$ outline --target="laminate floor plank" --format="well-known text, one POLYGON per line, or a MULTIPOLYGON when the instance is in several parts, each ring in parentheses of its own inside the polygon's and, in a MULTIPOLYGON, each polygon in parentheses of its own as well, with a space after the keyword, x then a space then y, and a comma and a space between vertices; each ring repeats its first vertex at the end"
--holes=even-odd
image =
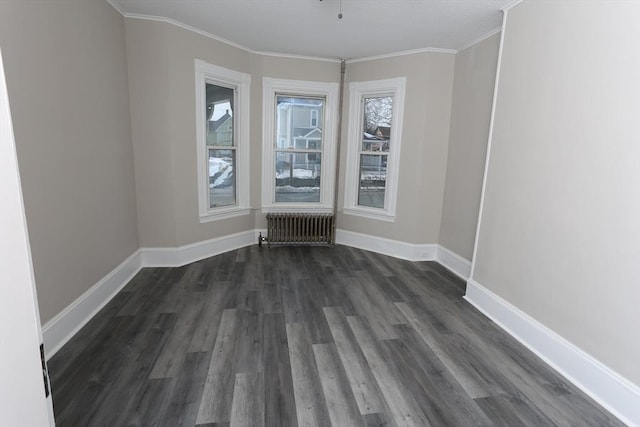
POLYGON ((389 421, 387 416, 383 413, 373 413, 369 414, 362 415, 362 419, 364 427, 386 427, 394 425, 389 421))
POLYGON ((351 426, 355 427, 362 426, 362 421, 358 407, 348 382, 341 362, 336 349, 335 344, 313 344, 313 350, 322 387, 327 405, 330 420, 332 425, 337 426, 351 426))
POLYGON ((375 339, 372 331, 367 326, 362 319, 356 316, 349 316, 348 321, 359 345, 363 352, 389 408, 391 416, 398 427, 411 426, 430 426, 430 424, 413 396, 403 383, 403 379, 380 349, 382 343, 375 339))
POLYGON ((344 246, 329 247, 277 246, 268 247, 249 246, 175 268, 144 268, 48 362, 57 426, 158 426, 213 427, 254 426, 258 427, 357 426, 622 426, 616 419, 464 300, 465 282, 435 262, 412 262, 344 246))
POLYGON ((397 338, 395 331, 392 327, 393 323, 396 319, 396 315, 390 315, 386 312, 394 305, 390 302, 387 304, 380 304, 375 297, 375 291, 368 292, 368 288, 370 288, 371 284, 355 278, 353 279, 347 279, 347 293, 350 300, 354 303, 356 313, 367 320, 376 338, 380 340, 391 339, 397 338))
POLYGON ((329 416, 316 365, 311 341, 303 323, 287 323, 286 328, 292 377, 296 411, 299 426, 325 426, 330 425, 329 416))
POLYGON ((431 325, 426 324, 419 319, 407 303, 398 303, 397 305, 401 312, 406 316, 409 323, 428 346, 433 351, 443 364, 472 398, 483 397, 500 394, 504 392, 498 385, 494 383, 492 378, 488 378, 480 371, 460 360, 460 356, 453 347, 444 342, 431 329, 431 325))
POLYGON ((265 409, 264 418, 266 427, 294 427, 298 425, 295 404, 292 375, 290 366, 289 351, 286 328, 283 314, 276 314, 270 313, 263 316, 263 339, 264 395, 265 409))
POLYGON ((175 320, 175 313, 160 313, 140 344, 140 348, 131 354, 131 358, 118 373, 113 382, 108 394, 108 398, 103 400, 94 418, 87 425, 99 424, 110 425, 125 425, 137 416, 137 408, 144 406, 146 403, 143 391, 146 385, 152 368, 163 346, 167 340, 175 320), (131 399, 129 395, 136 395, 137 399, 131 399))
POLYGON ((264 427, 264 394, 263 389, 262 372, 258 373, 236 373, 233 395, 231 414, 230 427, 264 427))
POLYGON ((495 426, 511 427, 514 426, 539 427, 549 427, 557 425, 543 413, 534 406, 529 404, 518 397, 514 397, 507 395, 493 396, 475 399, 476 403, 482 408, 486 415, 490 417, 495 426))
POLYGON ((382 396, 372 372, 351 330, 346 318, 343 313, 339 308, 331 307, 326 307, 324 312, 330 327, 337 350, 342 363, 353 394, 361 414, 384 413, 387 409, 382 396))
POLYGON ((234 309, 233 304, 230 303, 234 296, 235 292, 234 283, 227 281, 221 281, 217 282, 213 282, 207 291, 202 293, 198 293, 198 300, 189 310, 197 312, 193 326, 192 337, 187 350, 189 352, 212 351, 218 334, 218 330, 222 317, 223 312, 225 308, 234 309))
POLYGON ((192 339, 196 321, 200 310, 201 297, 195 293, 191 293, 182 303, 197 308, 194 310, 180 310, 176 315, 176 323, 174 326, 174 330, 156 361, 149 378, 170 378, 178 376, 182 371, 182 365, 187 355, 189 345, 192 339))
POLYGON ((481 409, 465 391, 444 366, 434 353, 423 343, 413 328, 400 324, 397 328, 401 339, 385 342, 384 348, 387 359, 395 363, 404 380, 417 400, 429 422, 433 425, 467 426, 471 427, 492 426, 491 422, 481 409))
POLYGON ((226 309, 223 313, 216 342, 214 347, 196 422, 200 424, 219 422, 229 422, 231 417, 231 406, 235 381, 235 359, 242 319, 238 310, 234 309, 226 309))
POLYGON ((186 354, 180 374, 176 378, 168 403, 164 409, 158 425, 166 426, 185 427, 195 425, 196 418, 205 384, 211 356, 211 352, 193 352, 186 354))

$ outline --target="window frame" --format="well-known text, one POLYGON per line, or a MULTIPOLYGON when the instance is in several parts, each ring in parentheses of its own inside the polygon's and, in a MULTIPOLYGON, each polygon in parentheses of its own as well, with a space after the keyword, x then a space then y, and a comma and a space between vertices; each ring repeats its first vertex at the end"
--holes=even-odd
POLYGON ((336 139, 338 116, 337 106, 339 90, 339 83, 279 79, 268 77, 263 77, 263 135, 262 190, 262 213, 291 212, 327 213, 333 212, 335 185, 336 157, 336 139), (323 117, 321 159, 322 157, 321 172, 320 201, 312 203, 295 203, 275 202, 275 168, 275 157, 278 150, 275 143, 276 119, 276 99, 278 95, 321 97, 325 99, 325 108, 323 117))
POLYGON ((406 76, 397 78, 349 83, 349 116, 347 143, 347 154, 345 172, 345 183, 343 209, 343 213, 363 217, 391 222, 395 222, 399 170, 405 98, 406 76), (380 96, 393 96, 393 108, 390 139, 391 143, 387 154, 387 164, 384 208, 377 208, 358 205, 358 199, 360 184, 360 156, 361 152, 364 116, 363 99, 380 96))
POLYGON ((202 223, 249 214, 250 210, 250 165, 249 154, 250 132, 250 91, 251 75, 208 63, 195 58, 195 102, 198 194, 199 220, 202 223), (234 90, 233 129, 233 145, 236 153, 235 166, 236 205, 210 208, 209 169, 208 147, 206 139, 207 131, 206 104, 206 83, 230 88, 234 90))

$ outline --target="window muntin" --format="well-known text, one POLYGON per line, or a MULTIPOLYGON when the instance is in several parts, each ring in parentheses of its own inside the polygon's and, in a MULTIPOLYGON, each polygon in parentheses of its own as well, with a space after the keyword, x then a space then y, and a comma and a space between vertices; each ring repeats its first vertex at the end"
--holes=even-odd
POLYGON ((250 75, 209 64, 195 59, 196 77, 196 102, 197 156, 199 215, 201 222, 241 215, 249 214, 249 95, 250 75))
POLYGON ((349 111, 349 124, 345 186, 344 213, 391 221, 395 220, 395 211, 399 165, 399 157, 404 97, 405 78, 392 79, 366 82, 354 82, 350 84, 349 111))
POLYGON ((263 145, 262 212, 307 212, 332 213, 335 176, 335 147, 337 115, 338 83, 331 83, 278 79, 263 77, 263 145))

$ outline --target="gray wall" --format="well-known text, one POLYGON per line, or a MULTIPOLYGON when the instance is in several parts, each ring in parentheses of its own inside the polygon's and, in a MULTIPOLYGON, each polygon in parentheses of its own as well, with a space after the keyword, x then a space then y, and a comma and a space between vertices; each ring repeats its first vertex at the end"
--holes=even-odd
POLYGON ((133 129, 133 138, 141 247, 175 247, 254 228, 252 215, 200 224, 198 214, 195 113, 195 58, 242 72, 250 72, 249 53, 166 23, 135 19, 125 19, 127 50, 133 129))
MULTIPOLYGON (((453 54, 426 52, 369 61, 349 63, 346 69, 346 86, 350 82, 384 79, 407 76, 398 189, 396 219, 393 223, 339 213, 337 220, 338 227, 342 229, 410 243, 438 243, 447 159, 447 148, 449 136, 449 125, 455 56, 453 54)), ((341 209, 344 197, 343 191, 344 171, 346 159, 345 150, 349 117, 345 117, 343 124, 343 146, 341 162, 339 205, 341 209)), ((345 91, 344 111, 349 112, 348 85, 345 91)))
POLYGON ((139 248, 138 239, 124 29, 124 19, 105 1, 92 0, 78 2, 52 1, 0 1, 0 42, 2 46, 29 232, 41 319, 43 324, 60 312, 139 248))
POLYGON ((640 312, 637 305, 640 300, 640 132, 638 119, 640 115, 640 49, 640 2, 566 2, 532 1, 519 4, 509 11, 506 25, 489 166, 472 279, 479 283, 636 384, 640 384, 640 312))
MULTIPOLYGON (((337 82, 341 76, 338 62, 256 55, 166 23, 126 18, 127 50, 133 124, 133 138, 141 247, 175 247, 256 228, 263 228, 267 225, 261 212, 262 124, 262 80, 264 76, 286 79, 337 82), (195 57, 219 66, 251 74, 251 197, 252 215, 200 224, 198 219, 196 173, 194 68, 195 57)), ((397 221, 392 223, 344 215, 339 215, 338 224, 342 229, 414 243, 438 243, 443 198, 453 79, 454 54, 422 53, 379 60, 347 64, 347 81, 357 81, 408 76, 399 185, 397 221)))
POLYGON ((439 244, 468 260, 472 259, 485 163, 485 157, 487 145, 500 38, 498 33, 456 54, 453 93, 444 199, 439 244))
POLYGON ((135 19, 126 19, 126 36, 133 131, 138 214, 141 247, 176 247, 266 226, 264 217, 260 212, 262 141, 262 76, 319 81, 337 81, 339 77, 339 64, 334 62, 263 56, 250 53, 167 23, 135 19), (198 205, 196 159, 195 77, 194 58, 237 71, 251 74, 250 177, 251 205, 254 210, 250 215, 200 224, 198 216, 198 205))

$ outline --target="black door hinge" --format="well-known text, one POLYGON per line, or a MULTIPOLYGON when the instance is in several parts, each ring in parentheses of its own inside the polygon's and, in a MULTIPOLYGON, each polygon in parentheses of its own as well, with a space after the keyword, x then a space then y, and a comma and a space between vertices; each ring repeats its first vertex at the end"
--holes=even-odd
POLYGON ((45 398, 48 398, 50 394, 49 381, 48 373, 46 364, 44 350, 44 346, 42 342, 40 345, 40 351, 41 361, 42 371, 44 383, 45 394, 45 398))

